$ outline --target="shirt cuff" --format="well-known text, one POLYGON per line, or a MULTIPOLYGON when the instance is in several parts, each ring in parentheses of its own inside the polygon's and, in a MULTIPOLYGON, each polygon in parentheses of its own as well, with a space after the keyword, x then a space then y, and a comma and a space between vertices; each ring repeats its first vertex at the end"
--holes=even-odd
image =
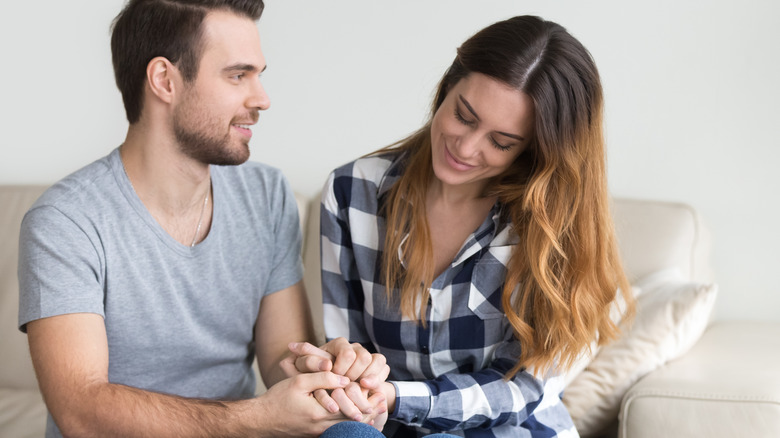
POLYGON ((424 420, 428 417, 432 404, 432 395, 429 386, 423 382, 401 382, 391 381, 395 388, 396 394, 395 409, 389 418, 411 426, 421 426, 424 420))

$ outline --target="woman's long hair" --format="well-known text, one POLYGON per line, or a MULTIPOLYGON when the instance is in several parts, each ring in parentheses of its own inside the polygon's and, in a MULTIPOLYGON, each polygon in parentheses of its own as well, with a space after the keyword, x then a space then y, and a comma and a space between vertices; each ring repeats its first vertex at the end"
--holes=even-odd
MULTIPOLYGON (((633 302, 618 252, 610 213, 602 123, 603 101, 599 75, 590 53, 560 25, 531 16, 518 16, 489 26, 468 39, 458 50, 456 58, 441 80, 432 108, 432 116, 454 85, 471 73, 481 73, 523 92, 533 99, 535 111, 534 139, 508 170, 490 182, 484 196, 496 196, 519 239, 508 263, 502 298, 503 308, 522 346, 521 356, 507 378, 528 367, 541 374, 553 368, 567 369, 595 339, 602 344, 617 337, 618 329, 608 315, 619 294, 623 294, 629 316, 633 311, 633 302)), ((402 314, 423 322, 434 272, 432 243, 425 212, 427 187, 433 176, 431 157, 431 121, 407 139, 376 152, 396 151, 403 153, 406 169, 388 193, 384 205, 387 232, 384 246, 383 271, 389 297, 399 288, 402 314), (403 266, 398 256, 399 251, 404 255, 403 266)))

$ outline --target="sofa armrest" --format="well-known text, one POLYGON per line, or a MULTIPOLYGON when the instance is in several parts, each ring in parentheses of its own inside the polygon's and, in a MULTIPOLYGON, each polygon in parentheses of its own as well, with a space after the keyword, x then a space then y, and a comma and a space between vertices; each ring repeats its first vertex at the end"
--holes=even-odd
POLYGON ((711 325, 695 346, 687 354, 649 374, 632 387, 623 398, 620 415, 619 438, 639 438, 664 436, 687 437, 708 437, 712 438, 741 436, 760 437, 780 437, 780 374, 776 371, 780 356, 780 324, 755 322, 720 322, 711 325))

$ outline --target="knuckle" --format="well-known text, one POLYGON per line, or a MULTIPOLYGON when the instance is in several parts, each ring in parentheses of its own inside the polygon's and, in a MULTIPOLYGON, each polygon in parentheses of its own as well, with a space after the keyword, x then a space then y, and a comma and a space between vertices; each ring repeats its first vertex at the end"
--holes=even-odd
POLYGON ((343 358, 352 361, 356 360, 357 356, 357 353, 353 350, 349 349, 351 350, 344 350, 341 354, 343 358))
POLYGON ((358 357, 361 362, 368 363, 372 362, 372 356, 369 352, 364 349, 361 349, 358 353, 358 357))
POLYGON ((383 365, 387 364, 386 363, 386 359, 384 355, 377 353, 373 353, 372 355, 371 353, 372 362, 383 365))

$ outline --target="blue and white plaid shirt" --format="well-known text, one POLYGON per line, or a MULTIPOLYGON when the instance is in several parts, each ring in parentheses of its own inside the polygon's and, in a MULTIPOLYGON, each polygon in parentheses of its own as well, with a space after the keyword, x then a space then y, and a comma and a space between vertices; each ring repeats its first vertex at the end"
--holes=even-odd
POLYGON ((386 356, 397 395, 395 409, 385 430, 401 425, 393 436, 423 436, 431 432, 444 431, 469 437, 578 437, 571 419, 560 398, 564 378, 555 375, 541 380, 524 370, 507 382, 503 377, 515 364, 521 348, 502 309, 501 294, 508 260, 517 238, 500 219, 500 206, 496 205, 482 224, 465 242, 452 263, 431 285, 425 326, 401 316, 397 297, 389 303, 380 274, 386 221, 378 212, 389 189, 405 167, 396 152, 359 159, 337 169, 330 176, 322 194, 321 235, 322 277, 325 331, 329 339, 341 336, 386 356))

